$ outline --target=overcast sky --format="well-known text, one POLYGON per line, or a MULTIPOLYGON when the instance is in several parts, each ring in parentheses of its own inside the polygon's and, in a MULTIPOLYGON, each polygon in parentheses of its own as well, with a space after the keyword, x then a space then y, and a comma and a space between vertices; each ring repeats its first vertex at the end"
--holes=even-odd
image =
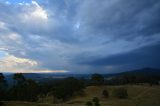
POLYGON ((40 72, 83 73, 112 73, 134 69, 143 68, 145 67, 160 68, 160 0, 0 0, 0 72, 40 72))

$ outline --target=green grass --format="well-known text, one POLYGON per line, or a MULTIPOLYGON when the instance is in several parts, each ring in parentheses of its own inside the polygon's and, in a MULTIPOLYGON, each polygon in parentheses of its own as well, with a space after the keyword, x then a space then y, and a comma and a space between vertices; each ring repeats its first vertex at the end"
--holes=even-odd
POLYGON ((128 85, 124 86, 91 86, 87 87, 84 91, 85 91, 85 95, 83 96, 75 96, 71 98, 72 99, 62 104, 51 104, 50 99, 52 97, 45 98, 43 102, 47 102, 49 104, 43 103, 37 103, 19 102, 5 102, 5 106, 85 106, 84 104, 88 101, 92 99, 94 97, 98 97, 100 100, 101 106, 160 106, 160 86, 152 86, 152 87, 144 85, 128 85), (122 87, 127 88, 128 92, 128 99, 117 99, 113 97, 112 96, 111 94, 114 89, 119 88, 117 87, 122 87), (108 98, 103 98, 102 96, 102 92, 104 89, 108 90, 110 97, 108 98), (50 100, 49 101, 49 102, 46 101, 50 100))

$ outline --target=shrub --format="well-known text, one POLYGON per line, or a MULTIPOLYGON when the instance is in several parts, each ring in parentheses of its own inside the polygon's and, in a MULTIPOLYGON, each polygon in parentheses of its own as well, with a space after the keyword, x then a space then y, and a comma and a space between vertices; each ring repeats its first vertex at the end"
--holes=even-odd
POLYGON ((128 97, 127 89, 123 88, 118 88, 114 90, 113 91, 112 93, 114 97, 124 99, 128 97))
POLYGON ((94 102, 94 106, 100 106, 99 99, 96 97, 95 97, 91 100, 94 102))
POLYGON ((91 100, 95 103, 99 103, 99 99, 96 97, 95 97, 91 100))
POLYGON ((102 95, 103 97, 108 98, 109 96, 109 94, 107 90, 103 90, 102 95))
POLYGON ((87 101, 89 102, 86 102, 86 106, 93 106, 92 102, 91 101, 87 101))
POLYGON ((98 103, 96 101, 94 105, 97 106, 102 106, 98 103))
POLYGON ((91 83, 94 85, 100 85, 104 84, 104 77, 102 75, 98 74, 92 74, 91 79, 91 83))

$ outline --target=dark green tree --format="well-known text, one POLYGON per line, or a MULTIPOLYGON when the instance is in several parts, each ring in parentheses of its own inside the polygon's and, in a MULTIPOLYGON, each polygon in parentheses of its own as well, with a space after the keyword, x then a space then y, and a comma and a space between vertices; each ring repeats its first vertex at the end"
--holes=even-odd
POLYGON ((19 85, 23 85, 24 84, 26 79, 25 78, 22 73, 17 73, 13 75, 14 82, 15 86, 16 84, 19 85))
POLYGON ((7 91, 7 83, 5 79, 5 77, 1 72, 0 74, 0 101, 3 100, 5 100, 7 97, 7 93, 6 95, 7 91))
POLYGON ((91 83, 95 85, 102 85, 104 82, 104 77, 102 75, 98 74, 93 74, 91 77, 91 83))
POLYGON ((9 92, 9 96, 10 100, 14 100, 25 101, 36 101, 38 96, 38 92, 39 88, 38 90, 38 85, 35 81, 30 79, 26 79, 22 74, 14 74, 13 78, 15 81, 14 87, 13 85, 11 88, 10 87, 8 94, 9 92))
POLYGON ((25 87, 26 95, 25 93, 26 97, 25 99, 28 101, 37 101, 38 97, 37 99, 38 95, 39 91, 38 93, 39 90, 38 85, 35 81, 31 79, 27 79, 26 82, 25 87))
POLYGON ((54 97, 56 97, 56 98, 65 100, 72 96, 76 91, 79 91, 83 89, 84 87, 83 81, 82 83, 80 80, 79 80, 75 78, 71 77, 67 78, 66 78, 63 80, 58 84, 57 85, 54 89, 53 92, 54 97))
POLYGON ((1 86, 6 86, 7 84, 4 76, 1 72, 0 74, 0 86, 3 87, 1 86))

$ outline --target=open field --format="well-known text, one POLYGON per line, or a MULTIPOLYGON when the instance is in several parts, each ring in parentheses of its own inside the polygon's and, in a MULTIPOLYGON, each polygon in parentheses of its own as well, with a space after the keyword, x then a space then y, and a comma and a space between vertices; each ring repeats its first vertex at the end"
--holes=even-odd
POLYGON ((88 101, 92 99, 94 97, 98 97, 100 100, 101 106, 160 106, 160 86, 152 86, 152 87, 144 85, 126 85, 124 86, 90 86, 88 87, 84 90, 85 92, 84 96, 76 96, 72 98, 72 99, 68 101, 63 104, 53 104, 41 103, 37 103, 19 102, 5 102, 5 105, 3 106, 85 106, 86 101, 88 101), (111 94, 112 90, 119 87, 122 87, 127 88, 128 92, 128 99, 117 99, 113 97, 112 96, 111 94), (105 89, 107 89, 109 92, 110 97, 108 98, 103 98, 102 95, 102 91, 105 89))

